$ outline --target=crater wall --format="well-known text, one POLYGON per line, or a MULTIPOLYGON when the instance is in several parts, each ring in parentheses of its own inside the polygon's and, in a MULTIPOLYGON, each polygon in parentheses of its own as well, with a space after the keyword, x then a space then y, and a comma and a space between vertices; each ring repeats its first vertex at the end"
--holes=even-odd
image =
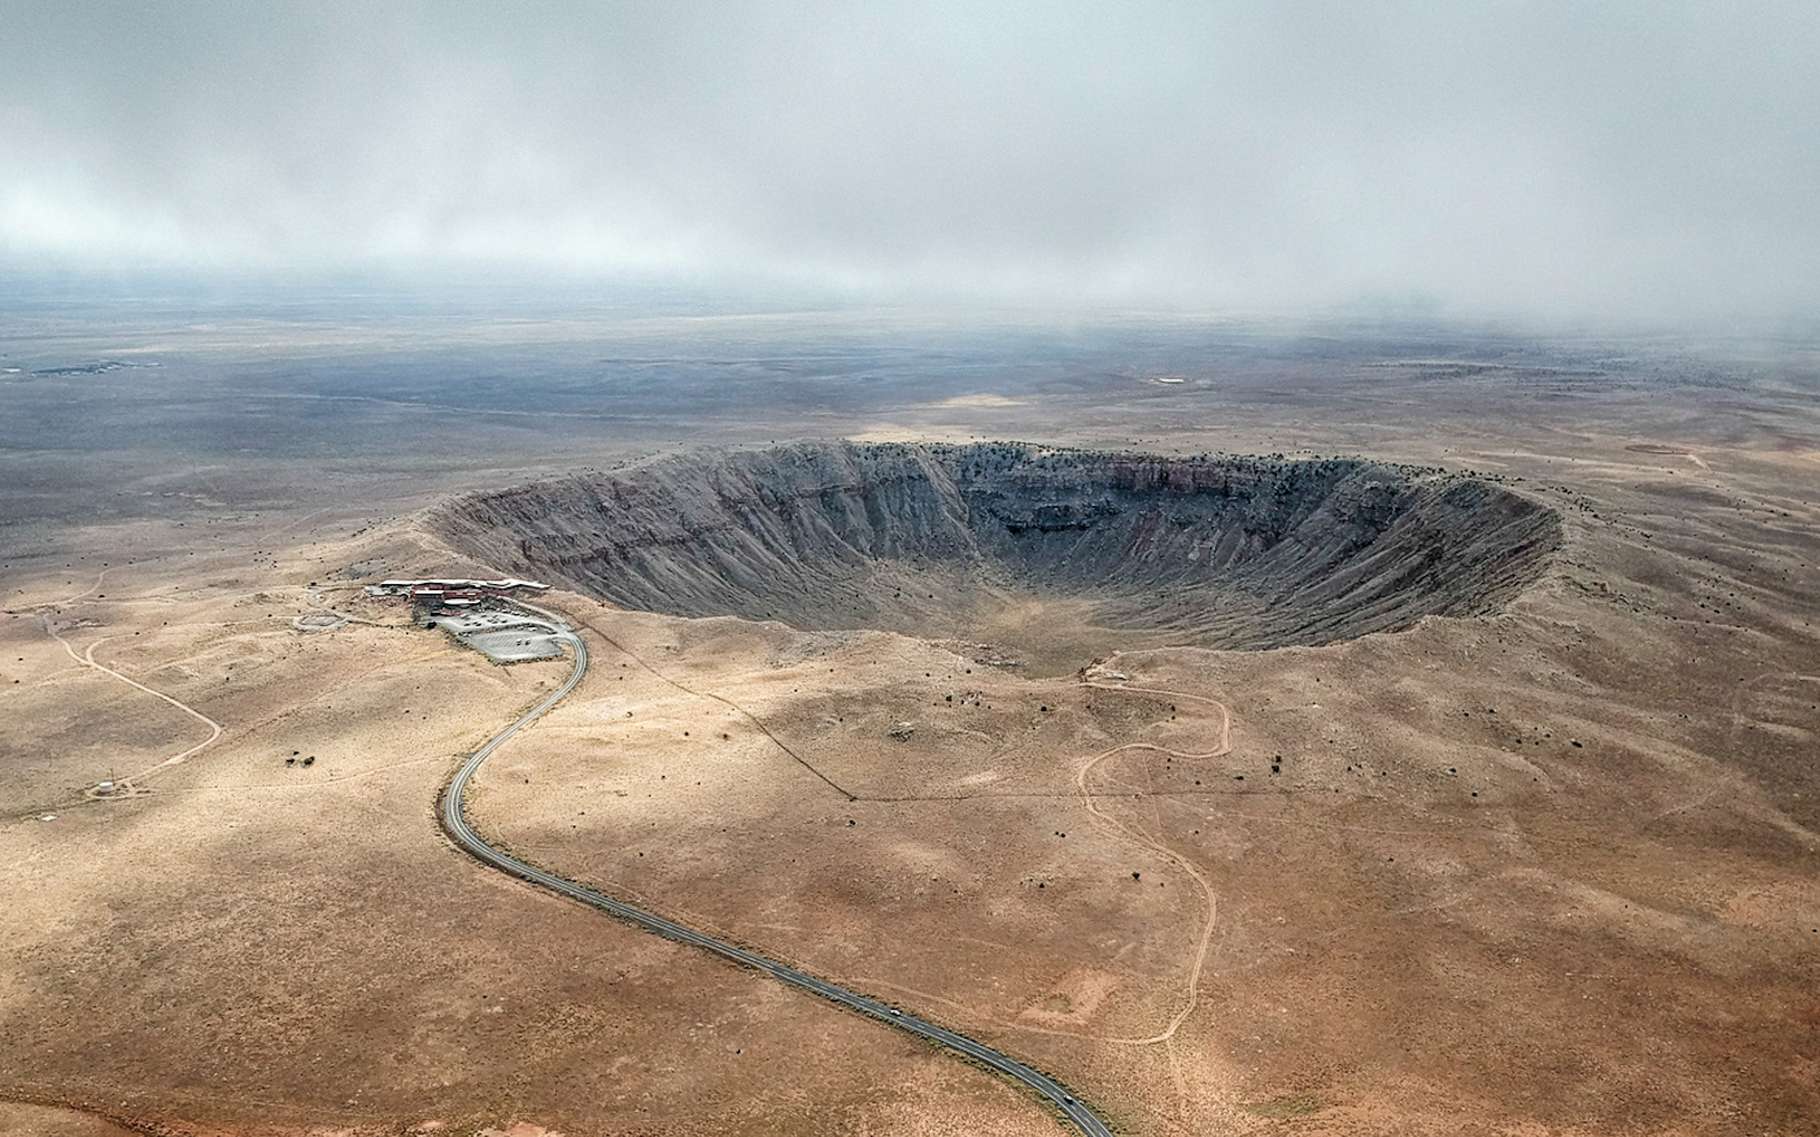
POLYGON ((817 443, 664 458, 624 471, 569 476, 456 498, 432 513, 432 526, 458 551, 507 572, 537 576, 622 606, 686 616, 726 615, 780 620, 803 629, 884 628, 928 637, 1018 641, 1030 635, 1107 632, 1123 647, 1138 639, 1231 648, 1316 644, 1408 626, 1425 615, 1462 616, 1493 612, 1539 575, 1562 535, 1555 512, 1501 487, 1472 477, 1357 460, 1163 456, 994 443, 951 445, 817 443))

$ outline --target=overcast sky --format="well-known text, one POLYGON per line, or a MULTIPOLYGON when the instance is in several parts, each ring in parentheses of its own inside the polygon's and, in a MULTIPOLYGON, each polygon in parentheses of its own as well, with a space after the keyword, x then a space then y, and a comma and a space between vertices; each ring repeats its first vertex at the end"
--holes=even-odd
POLYGON ((882 296, 1270 310, 1402 298, 1510 313, 1781 314, 1820 302, 1820 3, 1332 4, 902 4, 868 3, 493 5, 186 3, 138 5, 0 0, 0 260, 10 265, 444 273, 493 268, 774 280, 882 296))

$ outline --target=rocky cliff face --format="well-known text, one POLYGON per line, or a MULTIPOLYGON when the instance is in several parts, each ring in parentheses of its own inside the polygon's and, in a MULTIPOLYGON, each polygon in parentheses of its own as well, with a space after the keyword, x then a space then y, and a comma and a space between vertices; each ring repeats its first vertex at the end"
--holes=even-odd
POLYGON ((1318 643, 1407 626, 1424 615, 1469 615, 1494 610, 1537 576, 1561 537, 1554 512, 1496 486, 1470 478, 1350 460, 1210 457, 1177 458, 991 443, 966 446, 828 443, 669 458, 620 472, 563 478, 455 499, 434 513, 433 525, 456 548, 503 571, 540 576, 620 605, 674 614, 773 618, 808 629, 880 627, 938 638, 974 635, 1005 605, 1061 603, 1091 625, 1171 642, 1242 648, 1318 643))

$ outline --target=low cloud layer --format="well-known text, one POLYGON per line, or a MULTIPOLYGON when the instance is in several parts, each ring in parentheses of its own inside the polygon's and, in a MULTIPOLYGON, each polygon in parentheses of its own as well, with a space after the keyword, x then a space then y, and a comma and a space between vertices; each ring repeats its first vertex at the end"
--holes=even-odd
POLYGON ((983 4, 299 5, 173 3, 160 8, 0 0, 10 53, 0 72, 0 257, 11 265, 445 273, 497 267, 586 275, 633 273, 806 285, 880 297, 1290 309, 1372 300, 1537 314, 1783 314, 1820 302, 1820 66, 1820 5, 1685 4, 983 4))

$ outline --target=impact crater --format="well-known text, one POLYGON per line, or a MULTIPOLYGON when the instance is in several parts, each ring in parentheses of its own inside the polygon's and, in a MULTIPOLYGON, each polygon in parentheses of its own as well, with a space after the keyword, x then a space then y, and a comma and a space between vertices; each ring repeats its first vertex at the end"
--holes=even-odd
POLYGON ((1184 457, 1000 443, 959 445, 831 442, 669 456, 621 471, 580 473, 456 498, 432 512, 431 526, 456 551, 501 571, 537 577, 624 607, 683 616, 735 616, 817 630, 874 628, 965 644, 1039 673, 1067 670, 1118 649, 1179 643, 1240 650, 1319 644, 1408 627, 1424 616, 1471 616, 1495 612, 1540 575, 1562 536, 1555 511, 1493 483, 1466 475, 1362 460, 1207 455, 1184 457))

